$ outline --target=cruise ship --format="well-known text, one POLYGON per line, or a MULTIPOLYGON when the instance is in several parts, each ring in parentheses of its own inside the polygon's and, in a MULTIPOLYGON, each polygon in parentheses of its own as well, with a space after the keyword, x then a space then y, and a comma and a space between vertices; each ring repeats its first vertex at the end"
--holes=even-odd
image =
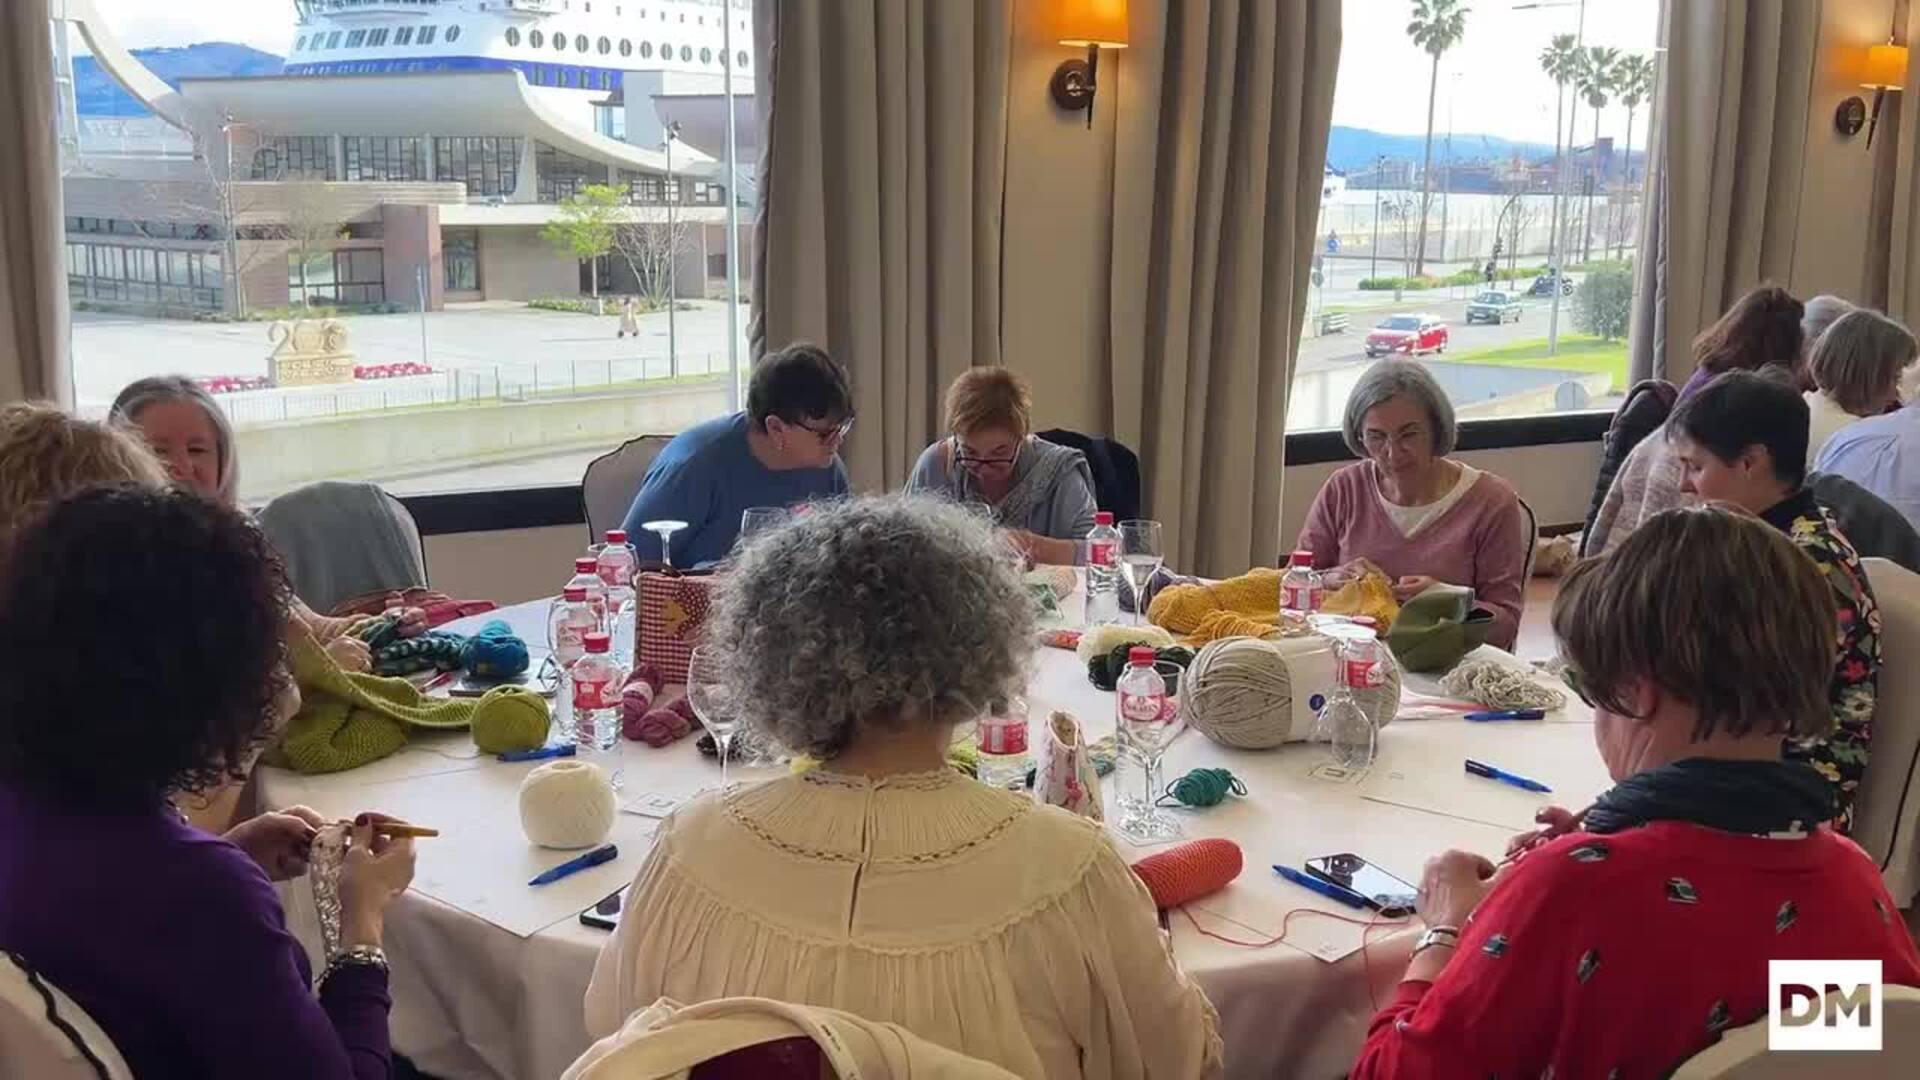
POLYGON ((333 76, 518 71, 533 94, 568 121, 620 139, 618 100, 624 73, 655 72, 676 95, 719 94, 731 72, 736 95, 751 95, 754 66, 751 0, 293 0, 297 21, 283 70, 286 76, 333 76))

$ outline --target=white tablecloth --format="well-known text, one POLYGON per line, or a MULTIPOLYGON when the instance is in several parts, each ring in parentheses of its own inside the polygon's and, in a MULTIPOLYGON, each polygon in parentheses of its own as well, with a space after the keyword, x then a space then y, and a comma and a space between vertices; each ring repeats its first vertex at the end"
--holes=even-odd
MULTIPOLYGON (((1425 858, 1450 846, 1496 855, 1544 800, 1580 807, 1609 784, 1592 743, 1590 715, 1576 700, 1546 723, 1471 724, 1458 720, 1399 720, 1382 731, 1379 762, 1359 784, 1338 784, 1310 776, 1325 749, 1301 744, 1267 752, 1234 752, 1187 731, 1168 749, 1164 767, 1169 778, 1199 766, 1226 766, 1247 783, 1248 795, 1204 811, 1182 811, 1189 837, 1228 836, 1243 847, 1247 867, 1234 885, 1190 910, 1200 926, 1229 937, 1260 941, 1287 930, 1286 943, 1257 948, 1228 944, 1199 934, 1187 913, 1171 915, 1176 955, 1220 1011, 1230 1076, 1340 1076, 1355 1057, 1376 1004, 1388 999, 1410 953, 1413 934, 1403 927, 1362 927, 1295 911, 1353 912, 1279 878, 1269 866, 1350 850, 1416 883, 1425 858), (1479 757, 1553 786, 1552 796, 1540 796, 1463 774, 1463 757, 1479 757)), ((590 1043, 581 1020, 583 993, 604 934, 578 924, 577 911, 631 879, 644 855, 653 820, 623 813, 615 830, 621 858, 538 893, 525 884, 534 871, 566 857, 529 846, 519 832, 513 791, 532 764, 507 765, 477 755, 464 734, 425 737, 389 759, 348 773, 312 777, 262 769, 261 796, 268 807, 304 803, 332 817, 379 809, 443 829, 444 837, 420 841, 415 890, 399 900, 387 919, 387 947, 393 963, 393 1043, 429 1073, 446 1077, 553 1078, 590 1043)), ((1075 712, 1092 740, 1113 731, 1111 695, 1092 688, 1072 652, 1041 649, 1028 699, 1036 722, 1054 708, 1075 712)), ((718 782, 718 769, 685 740, 663 750, 623 743, 627 790, 685 796, 718 782)), ((498 611, 535 647, 544 640, 545 601, 498 611)), ((294 921, 311 940, 311 906, 303 882, 284 889, 294 921)), ((1139 773, 1124 767, 1104 785, 1110 818, 1117 786, 1141 784, 1139 773)), ((1408 689, 1438 693, 1431 681, 1411 676, 1408 689)), ((1151 853, 1119 842, 1129 860, 1151 853)), ((482 619, 448 628, 474 630, 482 619)))

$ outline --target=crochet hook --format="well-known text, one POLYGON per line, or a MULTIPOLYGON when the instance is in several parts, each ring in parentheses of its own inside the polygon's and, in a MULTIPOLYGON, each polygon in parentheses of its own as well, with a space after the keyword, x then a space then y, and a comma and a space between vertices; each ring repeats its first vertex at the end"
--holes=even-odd
MULTIPOLYGON (((375 833, 391 838, 425 838, 438 837, 440 833, 439 829, 394 821, 376 821, 369 822, 375 833)), ((342 819, 336 823, 351 828, 355 826, 353 821, 342 819)))
POLYGON ((573 874, 605 863, 617 858, 619 853, 616 845, 607 844, 555 866, 541 873, 529 881, 529 886, 539 886, 555 882, 573 874))
POLYGON ((1464 714, 1463 719, 1472 722, 1517 721, 1542 720, 1545 715, 1545 710, 1537 708, 1472 712, 1464 714))

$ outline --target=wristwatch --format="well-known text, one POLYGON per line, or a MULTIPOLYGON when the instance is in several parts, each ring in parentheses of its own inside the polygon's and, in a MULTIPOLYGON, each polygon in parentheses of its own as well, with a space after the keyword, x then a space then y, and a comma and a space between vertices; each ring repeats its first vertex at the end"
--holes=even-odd
POLYGON ((1459 936, 1459 928, 1448 926, 1433 926, 1424 931, 1417 940, 1412 956, 1416 956, 1431 947, 1440 946, 1451 948, 1457 947, 1459 936))

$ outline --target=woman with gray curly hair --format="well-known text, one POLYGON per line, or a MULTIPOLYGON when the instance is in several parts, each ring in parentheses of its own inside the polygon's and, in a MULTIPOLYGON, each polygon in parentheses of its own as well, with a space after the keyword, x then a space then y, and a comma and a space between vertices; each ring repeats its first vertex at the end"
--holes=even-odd
POLYGON ((824 1006, 903 1026, 924 1038, 1031 1078, 1215 1076, 1222 1065, 1216 1015, 1200 990, 1180 973, 1157 926, 1152 902, 1097 823, 971 780, 946 762, 956 729, 1022 687, 1032 644, 1032 606, 1004 543, 976 515, 933 499, 895 496, 826 504, 752 540, 723 581, 707 635, 724 653, 735 710, 743 723, 822 763, 812 771, 698 797, 663 823, 625 901, 629 917, 602 950, 586 998, 587 1027, 598 1038, 616 1031, 629 1014, 664 997, 687 1002, 746 995, 824 1006))

